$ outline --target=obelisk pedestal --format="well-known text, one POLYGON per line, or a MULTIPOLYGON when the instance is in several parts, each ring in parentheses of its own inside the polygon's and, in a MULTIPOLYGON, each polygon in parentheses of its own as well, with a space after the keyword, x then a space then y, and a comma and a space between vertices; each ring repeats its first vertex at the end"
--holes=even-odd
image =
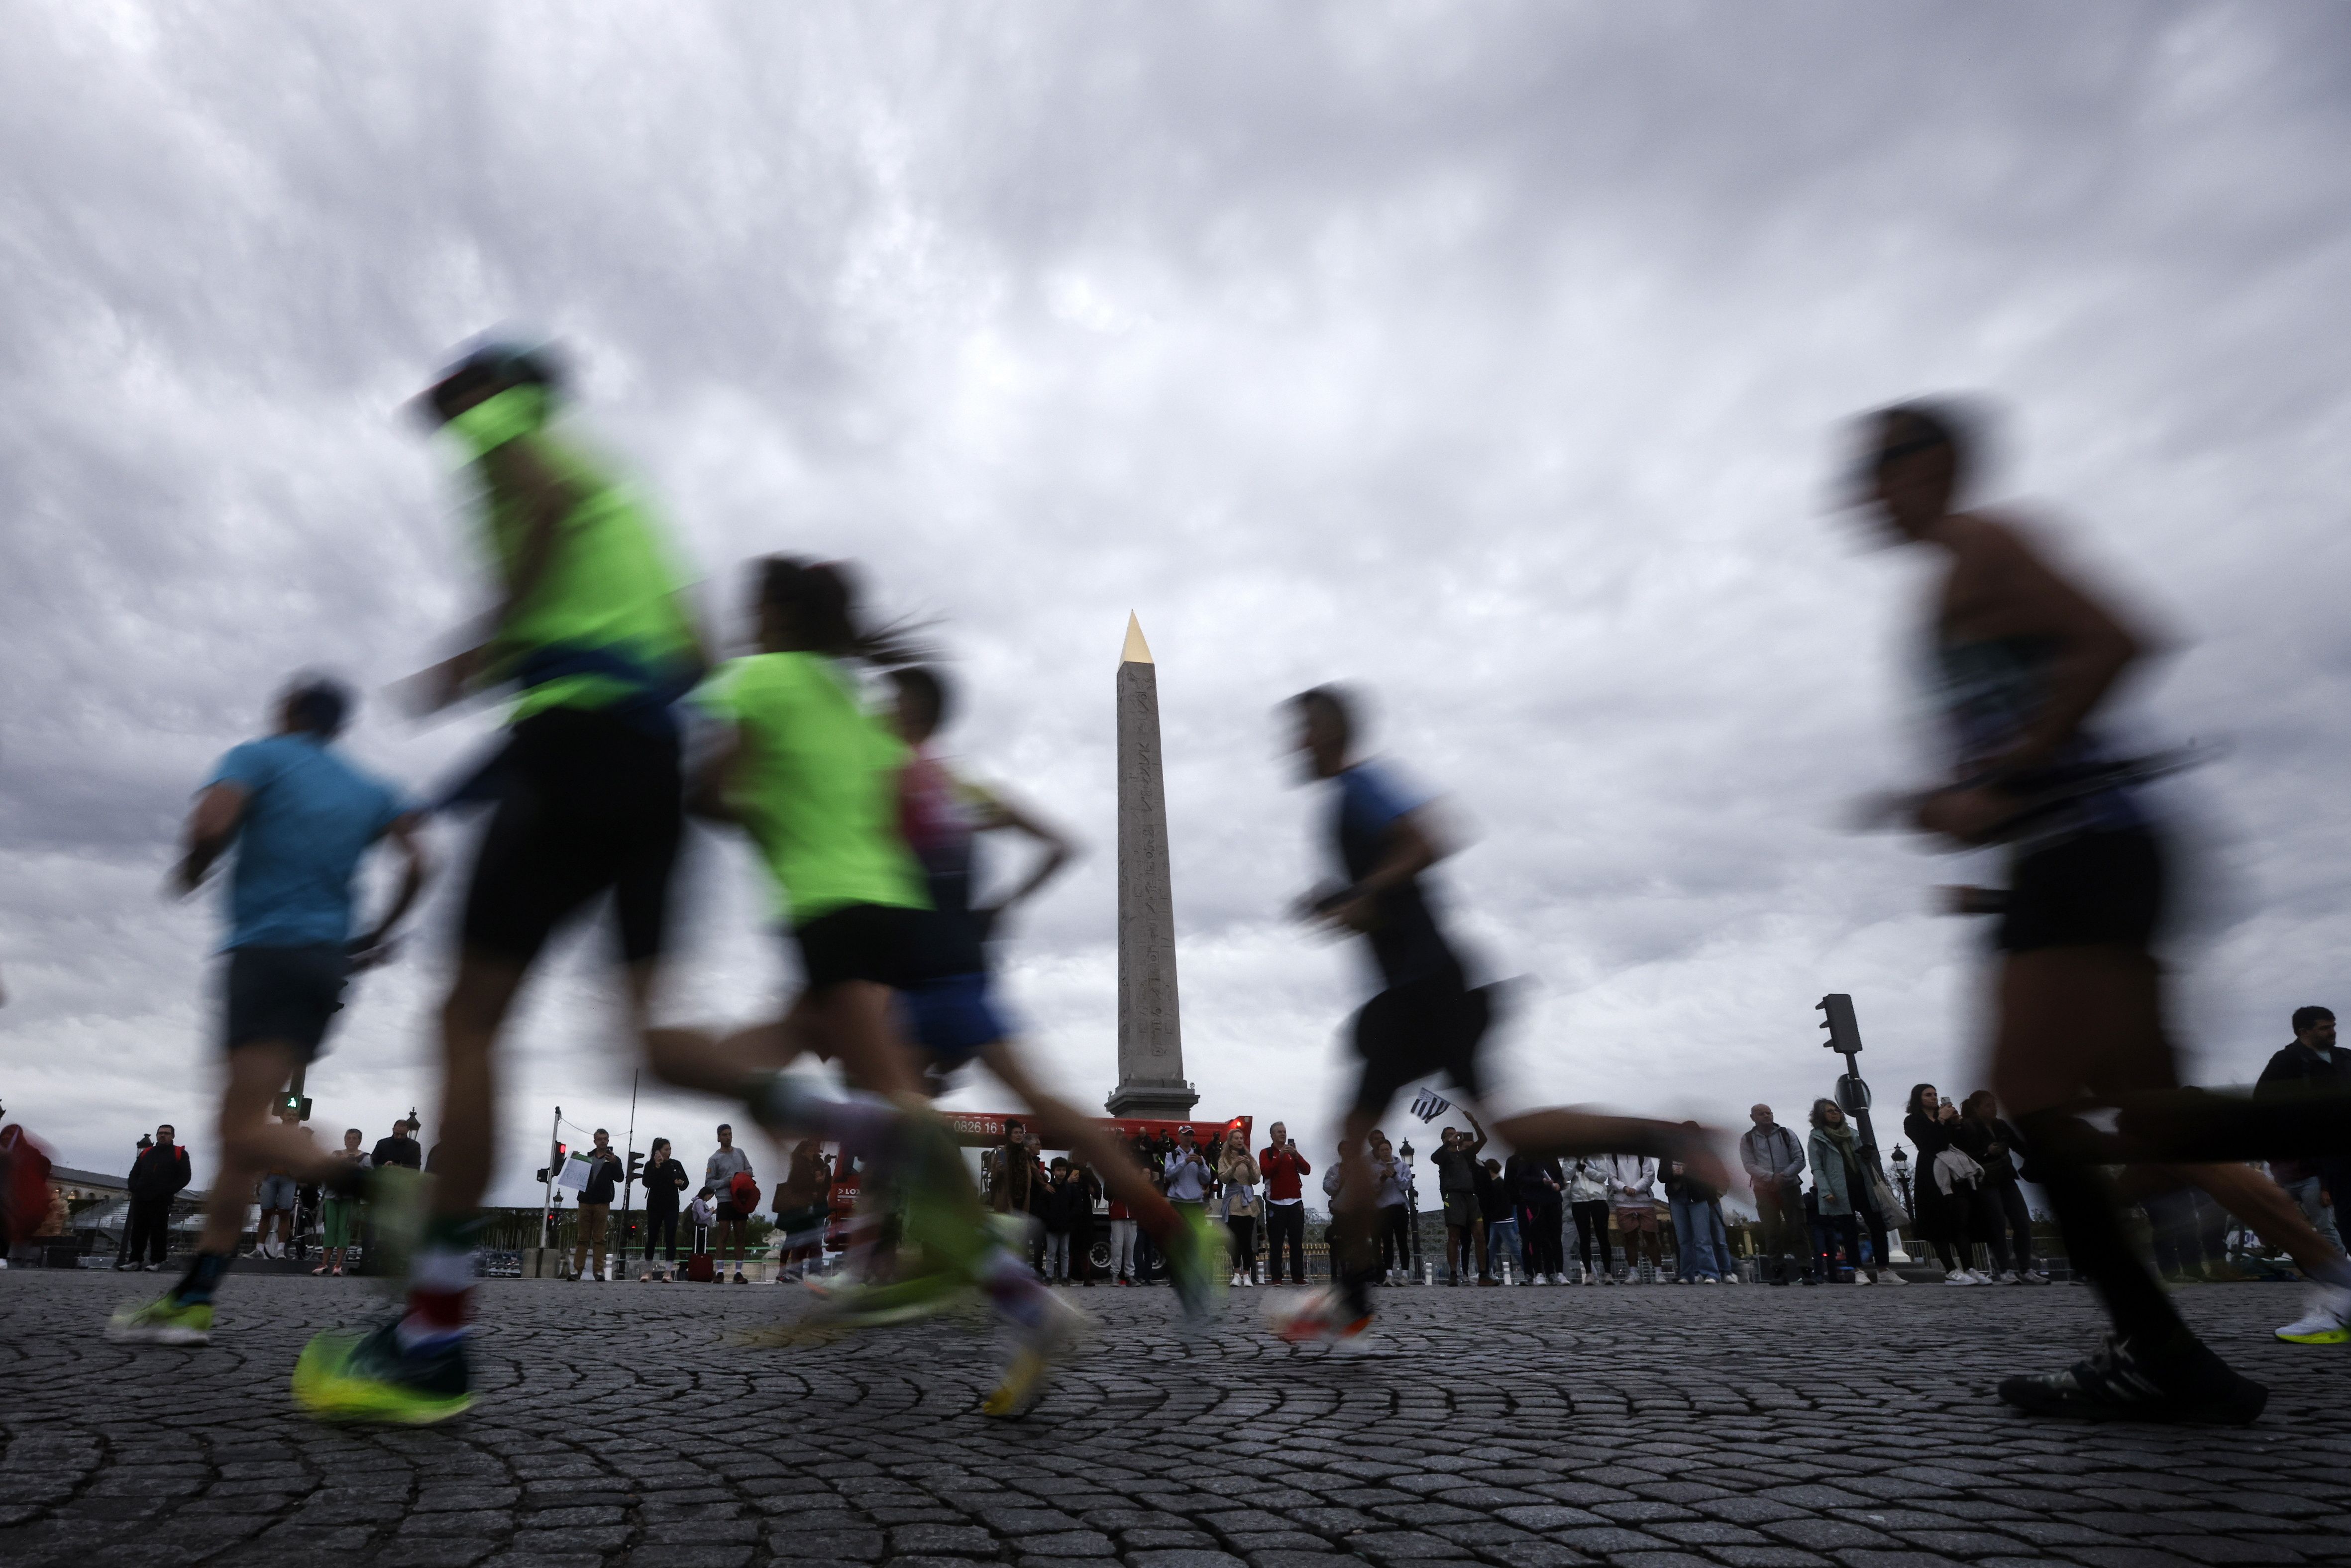
POLYGON ((1181 1119, 1188 1116, 1198 1097, 1184 1076, 1166 818, 1155 664, 1133 614, 1117 677, 1119 1082, 1105 1108, 1117 1117, 1181 1119))

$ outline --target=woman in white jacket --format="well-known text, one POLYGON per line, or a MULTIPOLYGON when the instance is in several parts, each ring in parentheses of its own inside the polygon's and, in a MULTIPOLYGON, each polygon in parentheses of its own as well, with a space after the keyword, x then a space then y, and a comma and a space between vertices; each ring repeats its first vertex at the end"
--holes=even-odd
POLYGON ((1605 1279, 1614 1283, 1612 1251, 1608 1239, 1609 1190, 1607 1157, 1587 1155, 1563 1163, 1568 1179, 1565 1197, 1576 1229, 1582 1283, 1596 1287, 1605 1279), (1593 1253, 1596 1243, 1599 1262, 1595 1270, 1593 1253))
POLYGON ((1664 1268, 1659 1227, 1654 1202, 1654 1186, 1657 1173, 1657 1161, 1646 1155, 1612 1155, 1606 1157, 1608 1200, 1626 1252, 1624 1277, 1628 1283, 1637 1279, 1638 1256, 1645 1247, 1656 1275, 1662 1280, 1664 1268))

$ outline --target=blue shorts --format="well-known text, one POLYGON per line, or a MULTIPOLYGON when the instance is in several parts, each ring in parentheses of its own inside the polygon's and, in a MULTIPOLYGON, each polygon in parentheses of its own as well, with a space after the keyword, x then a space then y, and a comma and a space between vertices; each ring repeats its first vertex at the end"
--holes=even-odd
POLYGON ((257 1190, 257 1202, 263 1209, 291 1211, 296 1207, 298 1196, 296 1184, 292 1176, 284 1174, 263 1176, 257 1190))
POLYGON ((983 971, 925 981, 898 992, 908 1032, 940 1066, 953 1070, 969 1061, 986 1046, 1011 1037, 1009 1028, 992 1000, 990 977, 983 971))

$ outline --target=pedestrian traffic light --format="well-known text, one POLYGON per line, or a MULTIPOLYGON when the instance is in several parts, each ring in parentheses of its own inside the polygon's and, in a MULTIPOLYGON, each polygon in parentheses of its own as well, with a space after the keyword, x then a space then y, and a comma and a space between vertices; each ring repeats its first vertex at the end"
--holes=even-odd
POLYGON ((1863 1050, 1851 995, 1843 993, 1832 993, 1823 997, 1815 1008, 1826 1015, 1821 1028, 1828 1031, 1830 1038, 1824 1044, 1826 1048, 1849 1055, 1863 1050))
POLYGON ((312 1104, 311 1098, 290 1092, 278 1096, 277 1108, 280 1112, 293 1112, 299 1121, 306 1122, 309 1119, 312 1104))

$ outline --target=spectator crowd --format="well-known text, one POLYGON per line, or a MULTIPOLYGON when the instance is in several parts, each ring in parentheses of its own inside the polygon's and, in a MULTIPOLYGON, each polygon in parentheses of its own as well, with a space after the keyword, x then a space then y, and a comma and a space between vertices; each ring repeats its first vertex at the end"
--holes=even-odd
MULTIPOLYGON (((1737 1152, 1756 1210, 1750 1249, 1761 1283, 1896 1285, 1895 1233, 1949 1286, 2047 1284, 2022 1185, 2035 1178, 2030 1153, 1988 1089, 1954 1099, 1922 1082, 1907 1095, 1892 1172, 1835 1100, 1814 1100, 1798 1129, 1781 1123, 1769 1104, 1753 1105, 1737 1152)), ((1431 1156, 1435 1192, 1425 1194, 1410 1147, 1373 1131, 1367 1157, 1383 1278, 1393 1284, 1412 1277, 1416 1210, 1441 1211, 1444 1241, 1425 1264, 1437 1283, 1457 1286, 1740 1282, 1724 1197, 1681 1165, 1633 1155, 1489 1157, 1485 1129, 1465 1113, 1468 1127, 1443 1126, 1431 1156)), ((636 1238, 615 1237, 611 1209, 631 1176, 602 1128, 586 1153, 568 1274, 590 1281, 621 1277, 630 1240, 642 1239, 641 1282, 694 1279, 743 1283, 762 1195, 751 1158, 722 1124, 697 1185, 665 1137, 654 1139, 639 1175, 643 1206, 636 1238)), ((1326 1212, 1338 1202, 1337 1150, 1317 1168, 1278 1121, 1257 1149, 1238 1124, 1124 1136, 1126 1148, 1182 1216, 1214 1219, 1229 1237, 1232 1288, 1306 1283, 1310 1244, 1306 1183, 1318 1177, 1326 1212)), ((1081 1158, 1047 1155, 1037 1134, 1015 1120, 980 1158, 988 1205, 1023 1227, 1031 1266, 1053 1284, 1137 1286, 1164 1281, 1166 1269, 1150 1238, 1081 1158)), ((2200 1189, 2142 1194, 2156 1264, 2169 1280, 2222 1281, 2268 1277, 2267 1249, 2200 1189)), ((313 1274, 340 1275, 366 1252, 371 1228, 363 1206, 272 1170, 260 1176, 253 1257, 306 1258, 308 1239, 320 1247, 313 1274)), ((834 1186, 857 1176, 811 1139, 795 1145, 771 1198, 779 1278, 795 1277, 842 1239, 834 1186)), ((190 1155, 168 1123, 139 1141, 117 1269, 159 1269, 168 1248, 173 1205, 191 1183, 190 1155)), ((2351 1059, 2335 1051, 2332 1012, 2306 1007, 2294 1014, 2294 1040, 2270 1059, 2255 1092, 2265 1096, 2351 1082, 2351 1059)), ((2270 1173, 2328 1244, 2339 1248, 2333 1166, 2279 1163, 2270 1173)), ((368 1149, 360 1128, 345 1129, 338 1159, 430 1171, 434 1161, 405 1118, 368 1149)))

